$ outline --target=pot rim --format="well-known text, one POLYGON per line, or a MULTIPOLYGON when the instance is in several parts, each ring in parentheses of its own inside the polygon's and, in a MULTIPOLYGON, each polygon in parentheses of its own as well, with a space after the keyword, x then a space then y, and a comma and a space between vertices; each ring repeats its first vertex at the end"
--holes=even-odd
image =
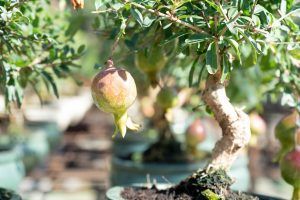
MULTIPOLYGON (((125 200, 123 197, 122 199, 121 192, 126 187, 122 186, 115 186, 110 188, 106 191, 106 195, 107 199, 112 200, 125 200)), ((264 200, 285 200, 281 198, 264 195, 259 194, 255 193, 251 193, 245 192, 247 194, 256 196, 260 198, 264 198, 264 200)), ((155 184, 155 186, 159 189, 166 189, 166 186, 169 185, 170 187, 170 184, 155 184)), ((136 184, 132 186, 129 187, 137 188, 142 187, 146 187, 150 185, 144 184, 136 184)))
MULTIPOLYGON (((151 171, 163 171, 164 166, 169 172, 172 171, 181 171, 194 170, 194 171, 201 168, 204 168, 207 163, 210 160, 206 159, 201 160, 194 162, 170 163, 166 162, 165 163, 155 162, 150 163, 141 162, 137 162, 130 160, 124 159, 118 156, 113 156, 112 158, 112 162, 114 166, 118 167, 119 166, 123 168, 132 169, 132 168, 141 169, 148 168, 146 169, 151 169, 151 171)), ((240 167, 241 163, 237 163, 233 165, 231 169, 233 170, 240 167)), ((239 160, 244 159, 248 159, 241 156, 239 160)), ((245 160, 246 163, 249 160, 245 160)))
POLYGON ((3 163, 7 163, 7 162, 20 160, 22 157, 22 153, 19 147, 17 146, 4 151, 0 151, 0 164, 3 163))

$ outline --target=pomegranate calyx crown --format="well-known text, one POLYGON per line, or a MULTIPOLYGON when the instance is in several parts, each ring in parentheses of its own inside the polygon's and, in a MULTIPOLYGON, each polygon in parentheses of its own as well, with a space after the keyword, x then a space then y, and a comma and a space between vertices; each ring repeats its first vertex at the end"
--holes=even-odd
POLYGON ((114 67, 114 63, 112 59, 113 58, 109 58, 105 63, 106 64, 106 68, 109 68, 114 67))

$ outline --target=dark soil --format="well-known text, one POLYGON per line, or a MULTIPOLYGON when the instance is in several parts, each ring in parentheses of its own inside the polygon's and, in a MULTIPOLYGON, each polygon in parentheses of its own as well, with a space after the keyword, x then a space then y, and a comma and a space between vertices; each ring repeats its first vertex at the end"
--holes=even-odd
POLYGON ((159 140, 159 141, 151 145, 147 150, 143 152, 142 159, 143 157, 143 162, 166 162, 170 163, 187 162, 191 162, 192 160, 191 156, 189 156, 183 145, 179 142, 175 140, 159 140))
POLYGON ((181 143, 175 140, 158 140, 158 141, 149 146, 145 151, 141 152, 135 152, 126 156, 122 157, 122 159, 136 161, 136 162, 151 163, 191 163, 202 160, 209 157, 209 153, 202 151, 198 151, 192 152, 188 151, 186 147, 181 143))
POLYGON ((0 200, 22 200, 20 196, 14 193, 13 191, 1 188, 0 189, 0 200))
POLYGON ((124 199, 129 200, 215 200, 220 198, 228 200, 258 200, 258 198, 245 194, 233 191, 228 187, 233 183, 230 177, 226 173, 225 171, 220 170, 215 172, 209 173, 202 171, 195 174, 183 181, 177 185, 166 190, 158 190, 154 185, 151 189, 145 188, 125 188, 121 194, 124 199))

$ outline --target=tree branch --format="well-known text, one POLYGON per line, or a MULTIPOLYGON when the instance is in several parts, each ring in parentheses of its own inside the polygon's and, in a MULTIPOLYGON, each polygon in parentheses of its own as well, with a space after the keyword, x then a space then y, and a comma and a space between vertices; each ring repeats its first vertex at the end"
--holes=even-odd
POLYGON ((287 17, 297 12, 299 12, 300 9, 296 9, 284 15, 272 23, 272 25, 267 28, 271 28, 278 23, 283 20, 287 17))
POLYGON ((255 1, 251 10, 250 16, 252 16, 254 12, 256 6, 258 2, 258 0, 255 0, 255 1))
POLYGON ((159 11, 148 8, 147 8, 144 6, 134 2, 125 1, 125 2, 130 4, 138 8, 140 8, 146 11, 154 14, 160 17, 162 17, 166 18, 171 21, 184 26, 194 31, 199 33, 203 33, 208 35, 210 34, 206 31, 196 26, 194 26, 190 24, 179 19, 175 16, 170 13, 168 14, 163 13, 159 11))

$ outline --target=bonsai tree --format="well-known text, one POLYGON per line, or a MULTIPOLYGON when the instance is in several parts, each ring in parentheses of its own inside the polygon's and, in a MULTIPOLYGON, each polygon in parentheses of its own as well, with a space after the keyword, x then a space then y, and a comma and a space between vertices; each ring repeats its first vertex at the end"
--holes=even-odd
MULTIPOLYGON (((269 78, 265 81, 271 84, 268 92, 278 96, 278 94, 282 96, 282 102, 300 110, 298 101, 300 81, 299 76, 299 27, 293 20, 292 15, 297 11, 297 6, 293 5, 293 1, 280 1, 273 2, 261 0, 245 1, 240 0, 228 1, 213 0, 195 1, 176 0, 158 1, 147 0, 143 1, 133 1, 125 0, 113 1, 94 1, 97 10, 93 13, 101 13, 108 27, 114 27, 112 32, 116 37, 116 41, 112 50, 112 57, 118 43, 123 40, 126 47, 120 43, 121 51, 136 51, 150 47, 152 41, 158 42, 162 48, 168 46, 175 49, 174 59, 181 59, 186 61, 191 67, 189 78, 190 85, 199 88, 199 82, 204 78, 206 86, 201 91, 202 100, 208 107, 221 127, 223 135, 214 148, 211 159, 206 168, 206 172, 222 170, 228 171, 242 149, 247 145, 251 137, 249 117, 242 108, 236 107, 232 104, 226 94, 226 87, 234 71, 244 67, 259 66, 264 75, 269 78), (199 76, 198 81, 194 81, 194 76, 199 76)), ((99 84, 98 87, 93 87, 93 93, 98 90, 99 94, 104 94, 99 84)), ((101 99, 95 103, 101 104, 101 99)), ((125 111, 130 104, 126 104, 125 111)), ((104 100, 110 102, 109 98, 104 100)))

